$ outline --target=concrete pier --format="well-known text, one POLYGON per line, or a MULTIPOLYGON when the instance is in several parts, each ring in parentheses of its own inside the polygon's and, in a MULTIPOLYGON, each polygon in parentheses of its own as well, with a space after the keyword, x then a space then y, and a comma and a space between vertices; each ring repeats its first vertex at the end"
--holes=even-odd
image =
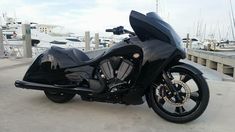
POLYGON ((229 55, 223 54, 219 52, 214 52, 198 50, 188 49, 187 56, 188 60, 190 60, 194 62, 202 65, 217 71, 224 74, 231 76, 235 79, 235 54, 233 55, 234 54, 229 55))
POLYGON ((28 24, 23 24, 22 27, 23 41, 23 57, 26 58, 32 58, 32 51, 31 36, 31 32, 30 25, 28 24))

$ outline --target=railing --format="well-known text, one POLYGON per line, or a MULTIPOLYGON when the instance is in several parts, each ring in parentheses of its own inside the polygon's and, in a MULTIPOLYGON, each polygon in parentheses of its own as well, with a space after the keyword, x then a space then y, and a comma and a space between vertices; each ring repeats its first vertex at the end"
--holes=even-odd
MULTIPOLYGON (((5 57, 21 58, 23 58, 23 46, 21 45, 14 45, 4 44, 5 53, 5 57)), ((37 56, 49 48, 43 47, 32 47, 32 54, 33 58, 37 56)))
MULTIPOLYGON (((23 58, 23 47, 24 46, 20 45, 4 44, 5 53, 5 57, 21 58, 23 58)), ((95 58, 96 56, 101 54, 109 48, 101 48, 103 49, 99 49, 87 51, 85 53, 91 58, 95 58)), ((48 47, 32 47, 32 54, 33 58, 37 57, 38 55, 42 53, 48 49, 50 48, 48 47)))
POLYGON ((18 45, 12 45, 6 44, 4 45, 5 53, 5 57, 9 57, 22 58, 23 56, 23 50, 22 46, 18 45))

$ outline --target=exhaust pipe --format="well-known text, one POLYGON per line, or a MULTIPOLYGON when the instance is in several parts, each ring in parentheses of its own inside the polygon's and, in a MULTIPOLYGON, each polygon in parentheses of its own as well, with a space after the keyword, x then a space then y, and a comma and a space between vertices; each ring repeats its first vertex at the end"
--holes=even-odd
POLYGON ((74 87, 66 85, 51 85, 36 83, 24 81, 20 81, 19 80, 15 81, 15 87, 19 88, 28 89, 39 90, 54 91, 59 92, 72 93, 83 94, 92 93, 93 91, 89 89, 85 88, 79 87, 74 86, 74 87))

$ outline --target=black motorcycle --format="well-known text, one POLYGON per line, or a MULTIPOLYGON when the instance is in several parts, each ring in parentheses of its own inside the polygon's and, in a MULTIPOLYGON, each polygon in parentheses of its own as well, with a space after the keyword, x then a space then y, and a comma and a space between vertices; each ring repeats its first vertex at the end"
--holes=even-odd
POLYGON ((149 107, 153 109, 159 116, 169 121, 177 123, 183 123, 191 121, 199 117, 207 107, 209 99, 209 91, 208 86, 200 71, 192 66, 179 61, 186 58, 186 53, 182 45, 180 38, 170 25, 165 22, 155 13, 149 13, 145 15, 132 10, 129 20, 134 32, 128 31, 121 26, 116 28, 105 30, 116 35, 129 34, 129 37, 116 44, 100 55, 91 60, 86 54, 79 50, 74 48, 70 49, 65 49, 57 47, 52 47, 48 50, 37 57, 26 73, 22 81, 16 81, 15 86, 21 88, 39 90, 43 90, 48 98, 52 101, 58 103, 62 103, 70 101, 76 94, 80 95, 82 100, 124 104, 129 105, 141 105, 146 100, 149 107))

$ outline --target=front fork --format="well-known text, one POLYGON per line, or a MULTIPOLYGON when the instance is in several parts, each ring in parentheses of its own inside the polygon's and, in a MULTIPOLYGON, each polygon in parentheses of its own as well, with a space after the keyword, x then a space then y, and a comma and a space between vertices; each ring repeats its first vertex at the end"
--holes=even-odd
POLYGON ((163 75, 162 75, 165 82, 170 92, 173 93, 177 91, 175 87, 172 83, 171 80, 173 78, 169 78, 172 76, 166 75, 168 74, 164 71, 163 70, 163 75))
POLYGON ((169 91, 170 91, 172 95, 170 96, 175 96, 177 100, 177 102, 180 101, 184 100, 181 98, 177 89, 174 85, 171 80, 173 79, 172 75, 169 73, 167 74, 164 70, 162 75, 165 82, 169 91))

